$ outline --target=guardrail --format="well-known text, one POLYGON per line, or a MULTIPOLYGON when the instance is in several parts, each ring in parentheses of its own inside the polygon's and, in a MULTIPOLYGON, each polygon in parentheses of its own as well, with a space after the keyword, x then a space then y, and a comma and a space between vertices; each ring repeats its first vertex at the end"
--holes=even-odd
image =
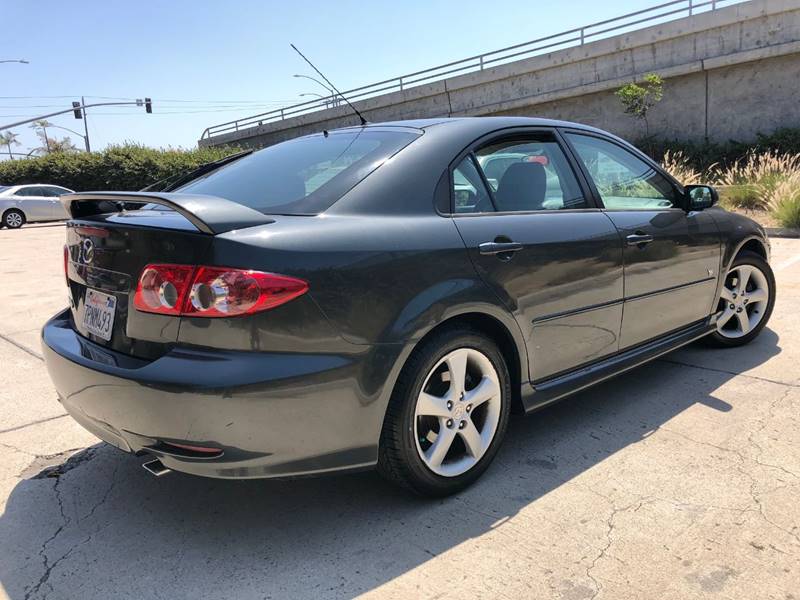
MULTIPOLYGON (((671 0, 648 8, 519 44, 385 80, 342 92, 348 100, 353 101, 391 92, 400 91, 455 75, 469 73, 543 53, 581 45, 593 41, 632 30, 645 23, 649 25, 668 21, 702 12, 713 11, 726 6, 742 2, 744 0, 671 0)), ((341 99, 336 94, 208 127, 203 132, 201 140, 274 121, 278 121, 340 105, 341 99)))

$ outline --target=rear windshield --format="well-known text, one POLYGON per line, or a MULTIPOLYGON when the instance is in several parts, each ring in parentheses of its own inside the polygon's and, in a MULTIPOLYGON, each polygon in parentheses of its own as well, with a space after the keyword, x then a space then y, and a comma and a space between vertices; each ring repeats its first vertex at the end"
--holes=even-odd
POLYGON ((363 128, 304 137, 281 143, 247 156, 200 177, 177 189, 176 192, 215 195, 247 206, 266 214, 317 214, 325 210, 385 161, 416 138, 420 133, 404 130, 386 130, 363 128))

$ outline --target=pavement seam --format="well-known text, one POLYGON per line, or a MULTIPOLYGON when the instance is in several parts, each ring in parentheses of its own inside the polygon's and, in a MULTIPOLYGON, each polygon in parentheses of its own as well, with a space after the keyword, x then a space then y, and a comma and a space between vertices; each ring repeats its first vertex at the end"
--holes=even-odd
POLYGON ((9 428, 8 429, 0 430, 0 435, 7 433, 13 432, 29 427, 59 419, 69 416, 67 412, 62 414, 42 419, 28 423, 9 428))
POLYGON ((661 358, 656 360, 656 361, 697 369, 704 370, 738 376, 793 388, 800 388, 800 384, 794 383, 784 382, 753 375, 711 367, 696 365, 675 360, 661 358))
POLYGON ((4 334, 0 333, 0 339, 1 339, 34 357, 41 361, 44 360, 42 355, 35 351, 20 343, 16 341, 4 334))

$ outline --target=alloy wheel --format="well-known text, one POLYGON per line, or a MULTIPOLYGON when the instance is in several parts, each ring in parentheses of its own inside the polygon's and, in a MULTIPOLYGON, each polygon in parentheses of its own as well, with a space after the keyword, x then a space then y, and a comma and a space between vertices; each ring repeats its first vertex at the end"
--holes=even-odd
POLYGON ((6 225, 10 228, 17 228, 21 227, 23 223, 23 219, 21 214, 15 211, 11 211, 6 215, 5 220, 6 225))
POLYGON ((755 266, 747 264, 742 264, 732 268, 726 276, 722 290, 718 309, 717 330, 721 336, 732 339, 743 337, 752 331, 763 319, 769 300, 769 287, 767 278, 763 272, 755 266))
POLYGON ((429 469, 440 476, 454 477, 466 472, 479 462, 490 446, 497 430, 501 412, 501 388, 497 371, 487 356, 474 348, 459 348, 445 355, 428 374, 416 403, 414 419, 414 433, 418 455, 429 469))

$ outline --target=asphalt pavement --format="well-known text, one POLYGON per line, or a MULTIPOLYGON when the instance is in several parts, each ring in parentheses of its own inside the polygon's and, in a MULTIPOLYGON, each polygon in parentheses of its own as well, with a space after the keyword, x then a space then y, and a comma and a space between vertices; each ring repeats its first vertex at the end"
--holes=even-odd
POLYGON ((528 417, 514 420, 494 465, 476 485, 455 497, 434 501, 413 498, 371 473, 287 481, 220 481, 178 474, 155 479, 139 466, 144 461, 100 442, 65 415, 43 366, 38 337, 42 323, 67 303, 62 268, 63 225, 43 225, 0 231, 0 450, 0 598, 26 599, 191 598, 402 598, 671 599, 712 598, 789 600, 800 597, 800 250, 800 240, 774 239, 772 264, 778 281, 778 299, 770 325, 752 345, 731 351, 692 345, 528 417))

